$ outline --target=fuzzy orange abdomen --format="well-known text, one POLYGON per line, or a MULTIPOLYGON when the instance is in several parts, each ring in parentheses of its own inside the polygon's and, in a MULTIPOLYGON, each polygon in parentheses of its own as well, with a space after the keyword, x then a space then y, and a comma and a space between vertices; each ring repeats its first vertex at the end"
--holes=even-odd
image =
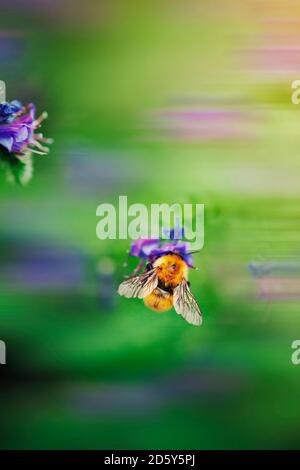
POLYGON ((173 305, 173 297, 171 293, 161 290, 163 289, 156 288, 153 292, 144 298, 144 304, 149 308, 157 312, 165 312, 171 309, 173 305))

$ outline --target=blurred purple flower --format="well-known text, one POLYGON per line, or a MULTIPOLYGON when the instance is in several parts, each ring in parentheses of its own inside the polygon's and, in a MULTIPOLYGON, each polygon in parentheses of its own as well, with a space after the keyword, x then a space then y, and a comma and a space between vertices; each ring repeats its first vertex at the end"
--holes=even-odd
POLYGON ((51 143, 51 139, 45 139, 41 133, 35 133, 36 129, 40 127, 42 121, 47 117, 47 113, 44 112, 40 117, 36 119, 35 114, 35 106, 31 104, 24 106, 17 101, 5 102, 0 104, 0 144, 9 154, 13 154, 15 157, 20 158, 28 156, 34 153, 42 155, 46 155, 50 150, 41 143, 51 143))
POLYGON ((7 123, 12 122, 16 115, 21 109, 22 105, 19 101, 15 100, 10 102, 4 102, 0 103, 0 123, 7 123))
POLYGON ((28 291, 48 291, 63 292, 76 290, 82 283, 84 278, 86 258, 83 253, 75 249, 54 244, 49 243, 42 243, 36 240, 28 242, 18 238, 12 241, 10 239, 7 244, 5 240, 1 240, 6 254, 2 254, 2 264, 0 277, 0 281, 2 288, 12 289, 16 292, 25 290, 28 291))
POLYGON ((253 119, 249 112, 235 107, 224 106, 224 108, 218 108, 213 105, 211 106, 204 105, 202 106, 183 106, 171 108, 165 108, 153 113, 150 123, 150 127, 159 131, 159 135, 165 138, 187 141, 213 141, 241 139, 251 137, 252 133, 251 126, 253 119))

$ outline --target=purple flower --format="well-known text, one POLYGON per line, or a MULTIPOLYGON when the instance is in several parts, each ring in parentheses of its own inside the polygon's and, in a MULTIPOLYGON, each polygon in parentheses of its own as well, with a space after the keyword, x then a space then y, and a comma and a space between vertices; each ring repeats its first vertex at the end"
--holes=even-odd
POLYGON ((133 242, 132 242, 130 250, 130 255, 137 257, 139 257, 146 260, 148 259, 152 251, 159 247, 160 243, 160 239, 138 239, 133 242))
POLYGON ((41 122, 47 117, 47 113, 44 112, 40 117, 36 119, 35 114, 35 106, 31 104, 24 106, 17 101, 13 101, 10 103, 0 103, 0 146, 4 147, 8 153, 13 155, 18 158, 26 157, 34 153, 44 155, 48 153, 49 149, 42 144, 47 143, 51 143, 51 139, 45 139, 41 133, 35 133, 36 129, 40 127, 41 122))
POLYGON ((194 267, 193 257, 190 251, 189 243, 184 241, 178 242, 172 242, 163 244, 158 248, 151 251, 149 258, 149 262, 154 262, 157 258, 170 253, 178 254, 186 263, 190 268, 194 267))
POLYGON ((22 106, 22 105, 19 101, 15 100, 11 102, 4 102, 0 103, 0 123, 4 123, 11 122, 15 117, 17 113, 21 110, 22 106))
MULTIPOLYGON (((189 243, 181 240, 174 239, 174 228, 169 233, 169 238, 170 242, 164 243, 159 239, 139 239, 132 242, 130 250, 130 255, 141 258, 144 261, 152 263, 158 258, 164 255, 171 253, 178 254, 186 263, 190 268, 194 267, 193 257, 190 251, 189 243)), ((184 235, 183 229, 181 230, 182 236, 184 235)))

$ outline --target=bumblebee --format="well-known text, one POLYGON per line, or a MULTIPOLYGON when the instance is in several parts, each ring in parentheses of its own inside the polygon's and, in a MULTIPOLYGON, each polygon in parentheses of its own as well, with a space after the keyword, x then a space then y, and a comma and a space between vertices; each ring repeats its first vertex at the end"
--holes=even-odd
POLYGON ((169 253, 159 257, 152 263, 147 265, 147 270, 141 274, 131 276, 120 284, 118 291, 119 294, 128 298, 138 298, 143 299, 145 305, 149 308, 157 312, 165 312, 169 310, 174 306, 175 311, 185 319, 189 323, 198 326, 202 324, 202 317, 200 309, 196 301, 189 288, 188 275, 188 267, 186 263, 179 254, 169 253))

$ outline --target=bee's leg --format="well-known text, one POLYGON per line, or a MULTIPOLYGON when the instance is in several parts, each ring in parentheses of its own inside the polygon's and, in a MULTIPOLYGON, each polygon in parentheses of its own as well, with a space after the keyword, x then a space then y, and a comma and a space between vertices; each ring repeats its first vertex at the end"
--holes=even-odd
POLYGON ((140 271, 143 267, 144 263, 144 260, 141 260, 133 272, 133 274, 137 274, 139 270, 140 271))
POLYGON ((147 271, 149 271, 153 269, 153 265, 151 263, 147 263, 146 268, 147 271))

